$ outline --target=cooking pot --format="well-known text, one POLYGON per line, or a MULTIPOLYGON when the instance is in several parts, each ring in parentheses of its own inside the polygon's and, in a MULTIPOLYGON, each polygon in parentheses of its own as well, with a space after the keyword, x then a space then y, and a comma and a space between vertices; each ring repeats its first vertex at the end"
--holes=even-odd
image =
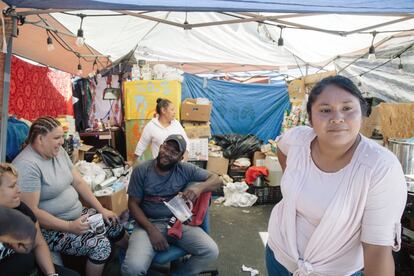
POLYGON ((414 142, 408 142, 403 139, 388 139, 388 146, 389 150, 393 152, 397 157, 399 160, 402 166, 404 174, 414 174, 414 142))
POLYGON ((259 175, 255 180, 254 179, 253 186, 258 187, 264 187, 265 185, 265 183, 263 175, 259 175))

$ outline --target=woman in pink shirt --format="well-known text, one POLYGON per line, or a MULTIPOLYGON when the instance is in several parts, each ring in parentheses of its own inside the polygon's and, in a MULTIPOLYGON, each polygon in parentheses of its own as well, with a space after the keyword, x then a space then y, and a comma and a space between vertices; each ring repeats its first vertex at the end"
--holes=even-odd
POLYGON ((324 78, 311 91, 307 105, 307 110, 311 127, 297 127, 286 132, 278 141, 278 157, 284 172, 281 184, 283 200, 274 207, 269 222, 269 238, 266 250, 266 260, 269 276, 303 276, 307 275, 330 276, 340 276, 359 275, 364 267, 364 276, 394 276, 394 266, 392 250, 399 250, 401 229, 400 220, 405 205, 407 193, 405 179, 399 161, 391 152, 366 138, 359 133, 363 115, 366 111, 366 102, 358 88, 348 78, 341 76, 324 78))

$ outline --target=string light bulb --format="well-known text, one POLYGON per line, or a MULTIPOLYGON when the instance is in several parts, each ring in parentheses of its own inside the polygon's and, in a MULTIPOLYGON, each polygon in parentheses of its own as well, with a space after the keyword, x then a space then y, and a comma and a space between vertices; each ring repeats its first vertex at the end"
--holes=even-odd
POLYGON ((358 81, 357 86, 360 87, 362 86, 362 75, 358 75, 357 79, 358 81))
POLYGON ((377 33, 378 32, 374 31, 372 33, 373 38, 372 36, 371 46, 369 48, 368 56, 368 60, 372 61, 376 60, 375 49, 374 44, 374 40, 377 33))
POLYGON ((285 28, 285 26, 279 25, 278 26, 280 29, 280 35, 278 41, 278 47, 281 52, 284 52, 285 49, 284 44, 284 40, 282 36, 283 28, 285 28))
POLYGON ((81 14, 79 15, 81 19, 80 27, 77 32, 76 44, 79 48, 80 47, 84 45, 85 38, 84 40, 84 33, 82 28, 83 20, 85 16, 86 15, 81 14))
POLYGON ((404 71, 403 65, 401 61, 401 57, 399 55, 399 57, 398 72, 401 73, 405 72, 404 71))
POLYGON ((47 51, 50 52, 54 50, 55 48, 53 44, 53 42, 52 38, 48 35, 47 40, 47 51))
POLYGON ((78 75, 82 76, 81 75, 83 74, 81 62, 80 64, 80 59, 79 57, 79 62, 77 67, 78 71, 77 70, 78 75))
POLYGON ((183 25, 183 29, 187 31, 187 30, 191 30, 192 28, 187 19, 188 14, 187 13, 186 11, 185 13, 185 19, 183 23, 184 27, 183 25))

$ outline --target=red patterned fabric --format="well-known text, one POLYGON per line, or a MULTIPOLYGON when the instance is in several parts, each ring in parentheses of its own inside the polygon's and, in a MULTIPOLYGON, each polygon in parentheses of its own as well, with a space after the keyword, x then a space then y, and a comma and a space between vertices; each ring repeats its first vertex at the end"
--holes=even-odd
POLYGON ((14 114, 21 118, 33 120, 40 116, 49 115, 49 116, 68 115, 73 115, 71 75, 68 73, 50 69, 48 67, 33 65, 14 56, 12 57, 10 90, 9 107, 9 113, 14 114))

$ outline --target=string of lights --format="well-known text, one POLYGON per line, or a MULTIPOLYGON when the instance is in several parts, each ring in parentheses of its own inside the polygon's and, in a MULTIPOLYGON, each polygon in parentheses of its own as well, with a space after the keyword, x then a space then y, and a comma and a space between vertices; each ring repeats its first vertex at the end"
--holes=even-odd
MULTIPOLYGON (((48 36, 47 41, 47 47, 48 51, 54 51, 53 39, 65 50, 73 53, 79 60, 78 64, 78 73, 82 73, 82 69, 79 69, 81 66, 80 61, 81 57, 85 62, 95 62, 97 69, 97 74, 99 73, 98 66, 99 57, 104 57, 109 60, 108 56, 97 55, 93 54, 87 56, 91 56, 94 58, 90 60, 84 55, 79 52, 74 50, 66 40, 62 38, 57 30, 50 30, 51 26, 48 23, 44 18, 39 15, 37 15, 42 23, 49 27, 46 30, 48 36)), ((76 43, 79 47, 84 45, 82 40, 83 36, 83 32, 82 28, 83 18, 85 18, 81 16, 81 23, 80 28, 78 31, 78 35, 76 43), (80 39, 79 34, 81 37, 80 39)), ((105 67, 102 63, 100 67, 105 67)), ((94 70, 94 65, 93 68, 94 70)))
MULTIPOLYGON (((310 26, 304 26, 270 17, 264 16, 264 20, 255 20, 252 17, 252 21, 255 21, 261 24, 272 25, 280 28, 279 37, 277 41, 273 39, 273 43, 277 43, 278 48, 281 52, 287 50, 285 46, 285 40, 283 36, 283 29, 307 29, 320 32, 325 32, 345 36, 349 33, 368 34, 372 35, 372 39, 370 47, 368 49, 368 60, 375 60, 375 49, 380 45, 379 43, 375 44, 374 42, 377 35, 383 33, 388 33, 407 32, 414 31, 414 29, 404 30, 397 30, 375 31, 368 32, 364 30, 348 32, 335 30, 316 29, 310 26), (272 22, 284 23, 275 25, 272 22)), ((102 65, 99 59, 102 55, 92 55, 93 59, 88 59, 77 51, 71 48, 69 44, 64 39, 58 35, 60 32, 52 28, 39 14, 38 16, 45 26, 40 25, 35 22, 30 22, 38 27, 45 28, 47 35, 46 44, 48 51, 53 51, 55 47, 52 43, 55 41, 64 49, 73 53, 79 60, 78 66, 79 68, 81 58, 87 62, 93 62, 92 70, 98 69, 98 63, 102 65)), ((126 16, 129 14, 116 13, 106 14, 85 14, 81 13, 75 14, 67 12, 60 12, 67 15, 80 17, 80 25, 76 37, 76 45, 79 47, 83 46, 85 42, 85 36, 83 28, 83 24, 86 17, 103 17, 126 16)), ((333 62, 336 58, 329 61, 324 66, 314 65, 306 62, 296 55, 288 51, 288 52, 292 54, 301 73, 303 75, 298 59, 304 63, 304 65, 313 67, 319 69, 318 72, 322 70, 327 66, 333 62)), ((249 19, 253 16, 247 13, 236 15, 222 12, 221 14, 223 14, 241 19, 249 19)), ((193 24, 189 24, 187 18, 188 12, 185 13, 184 29, 191 29, 193 24)), ((365 56, 365 54, 358 57, 338 72, 339 73, 365 56)), ((374 70, 379 67, 383 66, 386 62, 371 69, 374 70)), ((144 11, 136 14, 150 13, 145 11, 144 11)), ((402 67, 401 59, 399 64, 399 67, 402 67)), ((159 21, 156 24, 163 23, 159 21)), ((109 57, 106 57, 108 62, 109 57)), ((402 59, 399 55, 398 58, 402 59)))
POLYGON ((403 66, 401 62, 401 55, 410 49, 414 46, 414 42, 413 42, 402 50, 397 54, 383 62, 366 71, 356 75, 350 76, 350 78, 361 77, 364 75, 369 73, 387 64, 398 57, 399 61, 398 69, 401 70, 403 69, 403 66))

